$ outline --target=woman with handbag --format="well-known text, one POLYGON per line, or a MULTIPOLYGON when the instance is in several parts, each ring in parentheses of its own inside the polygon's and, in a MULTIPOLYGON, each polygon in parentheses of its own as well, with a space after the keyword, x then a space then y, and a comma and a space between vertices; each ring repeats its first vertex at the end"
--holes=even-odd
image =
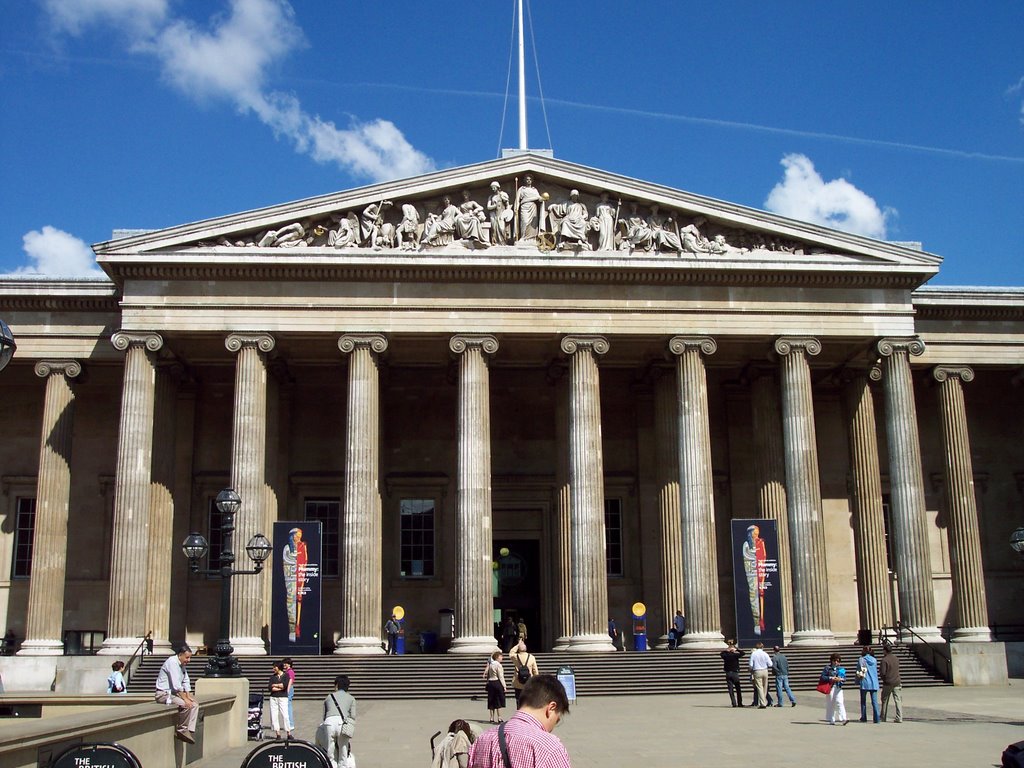
POLYGON ((843 692, 843 684, 846 678, 846 670, 841 665, 841 656, 837 653, 833 653, 830 657, 829 662, 823 669, 819 681, 819 691, 826 684, 830 685, 829 691, 826 695, 826 719, 829 724, 845 726, 848 722, 845 707, 843 692))
POLYGON ((489 717, 491 723, 502 723, 501 711, 506 705, 506 687, 503 668, 501 663, 502 653, 499 649, 492 653, 486 665, 482 676, 485 681, 488 701, 489 717))
POLYGON ((351 746, 351 740, 354 735, 357 712, 356 699, 349 693, 350 679, 345 675, 338 675, 335 679, 335 691, 323 699, 323 720, 316 730, 315 744, 327 753, 332 768, 355 768, 355 760, 351 746))

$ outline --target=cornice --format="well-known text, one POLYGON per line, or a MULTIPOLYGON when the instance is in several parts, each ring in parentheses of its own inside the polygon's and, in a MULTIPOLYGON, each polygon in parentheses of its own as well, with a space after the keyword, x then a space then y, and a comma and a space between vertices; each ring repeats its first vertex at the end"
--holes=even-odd
POLYGON ((924 286, 914 291, 911 298, 915 311, 921 320, 946 320, 950 319, 971 320, 1024 320, 1024 288, 982 287, 938 287, 924 286))
POLYGON ((43 280, 27 278, 0 280, 0 311, 9 312, 55 311, 118 312, 120 292, 117 286, 108 280, 82 281, 43 280))

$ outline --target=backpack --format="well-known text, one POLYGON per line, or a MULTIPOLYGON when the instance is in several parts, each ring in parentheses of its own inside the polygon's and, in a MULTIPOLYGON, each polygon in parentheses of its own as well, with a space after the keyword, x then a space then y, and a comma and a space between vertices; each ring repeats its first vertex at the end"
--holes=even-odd
POLYGON ((524 684, 531 678, 531 672, 528 666, 528 664, 530 657, 528 653, 527 659, 527 663, 523 663, 520 658, 520 665, 517 671, 517 678, 520 683, 524 684))

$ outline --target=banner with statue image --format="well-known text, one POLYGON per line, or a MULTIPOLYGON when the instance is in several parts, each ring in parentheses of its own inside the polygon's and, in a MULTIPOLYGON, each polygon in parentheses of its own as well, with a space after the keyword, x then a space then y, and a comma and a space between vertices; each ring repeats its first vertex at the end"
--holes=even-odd
POLYGON ((321 523, 317 521, 276 521, 273 526, 273 552, 267 566, 272 569, 272 600, 270 642, 272 655, 279 656, 321 653, 321 588, 322 538, 321 523))
POLYGON ((731 524, 737 643, 748 648, 761 641, 767 647, 783 644, 781 584, 779 570, 777 524, 775 520, 757 519, 733 519, 731 524))

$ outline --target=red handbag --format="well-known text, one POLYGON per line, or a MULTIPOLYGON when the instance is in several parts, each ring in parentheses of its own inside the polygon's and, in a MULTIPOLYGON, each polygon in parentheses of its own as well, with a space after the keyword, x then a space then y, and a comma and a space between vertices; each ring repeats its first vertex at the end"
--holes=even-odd
POLYGON ((830 693, 832 686, 832 681, 819 681, 816 687, 816 690, 821 693, 826 695, 830 693))

